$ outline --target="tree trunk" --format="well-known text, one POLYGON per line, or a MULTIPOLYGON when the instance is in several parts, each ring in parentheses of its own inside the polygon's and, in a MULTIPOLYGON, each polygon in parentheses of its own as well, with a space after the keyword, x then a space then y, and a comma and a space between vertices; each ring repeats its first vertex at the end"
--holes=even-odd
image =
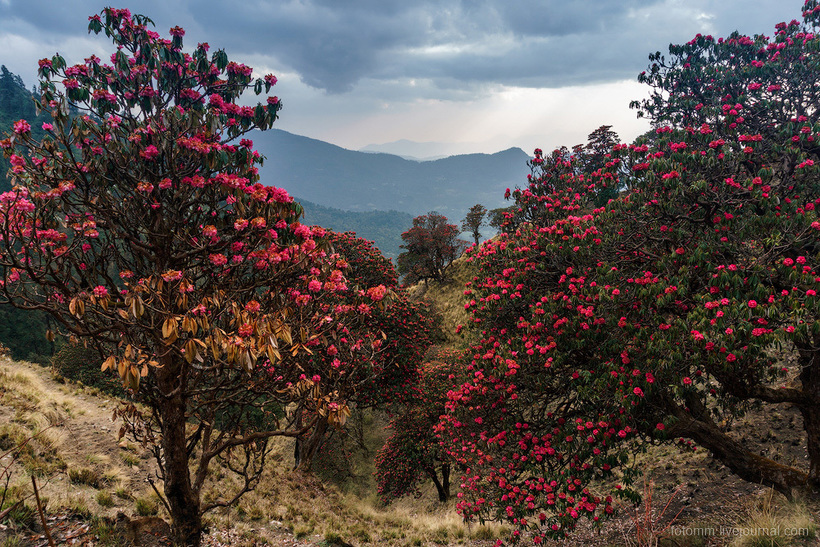
POLYGON ((312 461, 322 444, 328 429, 328 424, 327 417, 320 417, 307 438, 297 437, 295 449, 295 470, 309 471, 312 465, 312 461))
POLYGON ((450 495, 449 472, 449 465, 444 463, 441 467, 442 473, 442 480, 440 480, 435 467, 426 468, 426 471, 434 483, 437 490, 439 501, 443 503, 449 500, 450 495))
MULTIPOLYGON (((673 403, 667 407, 679 421, 668 432, 675 437, 681 436, 688 438, 710 451, 714 457, 741 478, 747 481, 771 487, 792 500, 797 491, 810 495, 820 486, 820 481, 798 469, 781 464, 752 452, 748 448, 719 429, 705 413, 698 412, 690 413, 673 403)), ((690 407, 696 408, 697 401, 689 401, 690 407)))
MULTIPOLYGON (((448 500, 450 496, 450 463, 443 463, 441 466, 442 474, 442 478, 443 488, 448 500)), ((442 501, 447 501, 446 499, 442 501)))
POLYGON ((800 379, 803 389, 808 395, 810 402, 799 407, 804 420, 804 428, 807 434, 807 444, 809 463, 809 477, 816 485, 820 485, 820 404, 814 403, 820 400, 820 352, 811 348, 804 348, 799 350, 801 368, 800 379))
POLYGON ((809 463, 809 478, 816 486, 820 487, 820 406, 808 406, 800 409, 804 420, 804 427, 807 433, 807 443, 809 463))
MULTIPOLYGON (((192 488, 186 442, 186 402, 181 393, 185 389, 181 389, 177 394, 167 398, 161 398, 159 405, 162 422, 162 437, 161 442, 164 470, 164 493, 170 510, 174 535, 175 545, 199 547, 201 540, 202 521, 201 521, 199 492, 192 488)), ((167 369, 158 380, 158 386, 162 393, 172 393, 180 378, 167 369)), ((178 364, 174 369, 179 370, 178 364)))

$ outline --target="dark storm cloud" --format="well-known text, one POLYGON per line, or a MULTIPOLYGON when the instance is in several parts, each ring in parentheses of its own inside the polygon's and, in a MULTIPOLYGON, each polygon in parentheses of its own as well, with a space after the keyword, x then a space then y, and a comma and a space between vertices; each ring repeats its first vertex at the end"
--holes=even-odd
MULTIPOLYGON (((548 0, 531 1, 511 0, 249 0, 240 2, 144 0, 118 3, 153 18, 161 32, 176 24, 186 27, 188 45, 202 40, 225 49, 237 60, 249 54, 275 69, 297 73, 304 83, 331 93, 344 93, 363 81, 374 82, 413 79, 429 80, 435 87, 447 90, 470 84, 534 87, 556 87, 633 78, 645 66, 647 53, 690 38, 695 33, 713 31, 723 36, 736 28, 749 33, 770 31, 776 21, 798 17, 802 0, 748 0, 744 2, 724 0, 548 0)), ((100 11, 100 4, 88 1, 0 0, 0 34, 26 31, 33 40, 51 43, 83 33, 86 15, 100 11)))

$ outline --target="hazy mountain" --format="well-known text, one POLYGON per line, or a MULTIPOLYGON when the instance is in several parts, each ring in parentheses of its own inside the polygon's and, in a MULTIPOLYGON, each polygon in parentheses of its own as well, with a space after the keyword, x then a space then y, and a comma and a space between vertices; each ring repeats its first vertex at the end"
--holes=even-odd
POLYGON ((421 142, 402 139, 392 142, 377 144, 369 144, 358 151, 374 153, 386 153, 418 161, 430 161, 456 155, 470 154, 480 150, 486 150, 489 143, 475 142, 470 143, 436 142, 421 142))
POLYGON ((279 130, 270 130, 254 134, 255 147, 268 158, 261 172, 263 183, 283 187, 292 194, 317 204, 349 211, 395 210, 417 215, 436 210, 454 222, 461 221, 471 206, 480 203, 489 209, 505 206, 503 195, 506 188, 525 184, 529 169, 526 164, 529 157, 524 151, 514 148, 493 154, 472 154, 453 156, 433 161, 413 161, 389 154, 352 151, 321 141, 279 130))
POLYGON ((394 142, 379 144, 370 144, 358 150, 362 152, 373 153, 385 153, 399 156, 406 159, 418 161, 430 161, 443 158, 463 152, 461 145, 454 145, 449 143, 429 142, 419 142, 402 139, 394 142))

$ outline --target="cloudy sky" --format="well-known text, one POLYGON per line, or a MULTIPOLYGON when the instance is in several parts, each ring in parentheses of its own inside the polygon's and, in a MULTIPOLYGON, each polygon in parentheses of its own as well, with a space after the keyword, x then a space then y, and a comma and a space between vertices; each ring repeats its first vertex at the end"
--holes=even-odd
MULTIPOLYGON (((175 24, 185 28, 187 49, 201 41, 226 50, 230 58, 251 65, 260 73, 274 72, 280 81, 275 90, 284 103, 279 128, 354 149, 403 139, 440 142, 443 153, 492 152, 515 146, 528 150, 585 142, 587 134, 602 124, 609 124, 627 141, 647 129, 628 107, 629 100, 640 98, 645 91, 634 80, 647 65, 647 54, 690 39, 697 33, 725 36, 735 29, 747 34, 771 34, 775 23, 800 17, 801 0, 245 0, 139 0, 124 0, 117 5, 151 17, 162 34, 175 24)), ((101 11, 101 3, 82 0, 0 0, 0 62, 22 77, 29 88, 35 81, 37 60, 59 51, 72 64, 94 53, 106 59, 113 49, 103 38, 86 34, 88 15, 101 11)))

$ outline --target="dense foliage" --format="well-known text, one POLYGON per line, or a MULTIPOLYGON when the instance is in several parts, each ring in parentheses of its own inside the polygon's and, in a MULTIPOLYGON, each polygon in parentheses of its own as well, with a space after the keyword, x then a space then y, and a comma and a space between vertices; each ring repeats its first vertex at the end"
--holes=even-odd
POLYGON ((260 185, 257 166, 262 161, 245 133, 271 127, 281 106, 277 96, 253 107, 236 104, 244 90, 266 94, 277 81, 273 74, 253 80, 251 67, 230 61, 222 49, 209 54, 205 42, 189 54, 182 51, 183 28, 173 27, 167 40, 149 28, 150 20, 123 9, 107 8, 89 19, 89 31, 108 35, 118 48, 107 63, 94 55, 71 67, 58 55, 40 61, 40 96, 36 105, 52 118, 39 128, 48 135, 38 140, 29 122, 20 118, 0 145, 11 165, 11 190, 0 195, 0 294, 17 307, 47 311, 65 335, 93 346, 105 357, 102 369, 113 370, 143 405, 127 404, 116 412, 123 422, 122 432, 147 445, 154 452, 177 544, 199 545, 203 512, 232 503, 257 484, 273 435, 299 436, 321 416, 340 422, 349 410, 328 378, 357 371, 385 341, 381 331, 367 333, 368 311, 384 297, 380 292, 351 292, 342 273, 348 264, 322 240, 325 230, 300 224, 301 207, 282 189, 260 185), (200 499, 210 465, 218 459, 240 477, 238 491, 222 490, 223 499, 200 499), (303 356, 326 352, 333 346, 345 368, 303 356), (360 334, 354 340, 344 335, 351 329, 360 334))
MULTIPOLYGON (((25 87, 24 83, 20 77, 10 72, 5 65, 0 65, 0 127, 10 127, 14 121, 21 119, 27 119, 33 124, 32 131, 36 138, 42 138, 45 133, 39 124, 51 120, 46 113, 37 113, 35 107, 32 95, 25 87)), ((0 192, 9 190, 10 186, 6 173, 10 166, 7 158, 0 157, 0 192)))
MULTIPOLYGON (((48 329, 48 319, 45 314, 38 312, 26 312, 7 305, 0 304, 0 342, 10 350, 12 358, 43 362, 47 362, 52 352, 52 344, 46 340, 45 334, 48 329)), ((36 138, 41 138, 45 133, 35 119, 41 123, 51 119, 45 112, 37 116, 32 95, 25 87, 20 77, 12 73, 4 66, 0 66, 0 128, 10 127, 14 121, 21 119, 33 120, 32 131, 36 138)), ((8 191, 11 187, 6 174, 10 166, 6 157, 0 156, 0 192, 8 191)))
POLYGON ((445 216, 433 211, 413 219, 413 226, 401 235, 404 243, 401 247, 406 250, 398 256, 398 273, 403 276, 404 286, 431 279, 439 281, 445 279, 447 267, 459 256, 467 246, 467 242, 458 238, 460 231, 456 225, 450 224, 445 216))
POLYGON ((431 343, 436 328, 425 305, 408 300, 406 293, 397 287, 398 277, 391 263, 369 241, 358 238, 355 234, 329 232, 326 238, 344 262, 342 266, 350 291, 338 293, 329 301, 329 308, 341 311, 355 309, 360 315, 358 321, 349 323, 332 334, 321 351, 305 356, 306 368, 324 370, 322 382, 324 388, 343 409, 341 414, 328 413, 324 407, 316 408, 316 415, 306 408, 299 416, 300 423, 310 417, 312 425, 297 437, 296 466, 308 469, 325 439, 329 427, 343 425, 351 412, 394 405, 406 399, 418 381, 417 365, 431 343), (344 352, 346 347, 357 348, 355 353, 344 352))
POLYGON ((471 378, 452 394, 438 432, 451 457, 464 469, 459 509, 466 517, 504 519, 517 526, 514 539, 527 530, 538 544, 547 536, 565 536, 582 516, 596 520, 612 512, 612 496, 638 497, 629 485, 634 476, 632 452, 650 442, 673 442, 701 446, 743 479, 771 486, 789 496, 797 490, 814 497, 820 488, 820 290, 817 207, 820 203, 820 114, 816 109, 820 6, 812 0, 805 5, 804 21, 778 25, 774 36, 697 37, 684 46, 670 46, 670 60, 653 54, 649 71, 640 77, 655 90, 641 110, 654 121, 654 132, 631 145, 615 144, 601 169, 585 174, 577 158, 562 149, 546 157, 538 150, 532 162, 539 166, 528 187, 514 192, 520 222, 508 225, 503 235, 471 253, 481 272, 468 289, 467 307, 482 338, 472 349, 471 378), (755 453, 728 432, 724 424, 753 407, 789 402, 803 414, 808 465, 788 466, 755 453), (594 207, 598 189, 614 185, 632 190, 604 207, 594 207), (609 491, 591 492, 591 482, 616 485, 609 491), (787 354, 796 360, 791 368, 782 358, 787 354))
POLYGON ((419 367, 419 380, 408 398, 394 410, 395 414, 388 426, 392 433, 376 456, 376 473, 379 495, 386 504, 393 499, 418 492, 418 485, 425 478, 434 481, 440 502, 446 502, 450 496, 450 460, 443 451, 434 430, 444 412, 448 392, 454 384, 463 380, 462 353, 450 350, 436 350, 431 358, 419 367))

